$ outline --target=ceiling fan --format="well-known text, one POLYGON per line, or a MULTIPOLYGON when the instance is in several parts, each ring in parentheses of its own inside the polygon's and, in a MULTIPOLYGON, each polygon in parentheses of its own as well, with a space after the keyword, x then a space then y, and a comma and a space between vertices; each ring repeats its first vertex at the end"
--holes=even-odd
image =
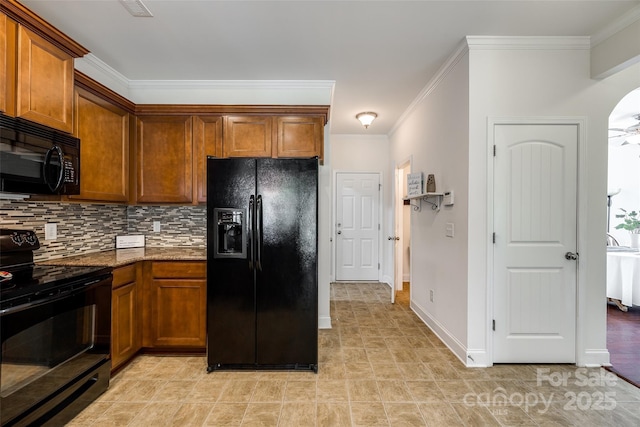
POLYGON ((609 128, 609 141, 610 145, 614 145, 619 146, 631 144, 640 144, 640 114, 636 114, 632 116, 632 117, 639 122, 625 128, 609 128))

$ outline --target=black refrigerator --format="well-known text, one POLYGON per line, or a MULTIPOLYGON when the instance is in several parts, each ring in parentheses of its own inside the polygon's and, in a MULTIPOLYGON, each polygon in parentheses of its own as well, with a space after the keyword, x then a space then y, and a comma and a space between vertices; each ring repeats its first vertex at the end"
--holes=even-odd
POLYGON ((223 159, 208 157, 207 165, 207 360, 209 372, 222 369, 293 369, 317 371, 318 348, 317 233, 318 159, 229 158, 223 159))

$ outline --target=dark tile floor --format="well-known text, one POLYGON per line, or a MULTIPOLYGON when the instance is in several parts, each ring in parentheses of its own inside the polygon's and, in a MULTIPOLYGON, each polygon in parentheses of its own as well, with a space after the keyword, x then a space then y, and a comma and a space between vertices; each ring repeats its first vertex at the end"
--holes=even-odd
POLYGON ((639 387, 640 387, 640 307, 637 306, 629 307, 627 312, 620 311, 614 304, 608 304, 607 327, 607 344, 610 354, 610 359, 612 366, 609 370, 615 373, 639 387))

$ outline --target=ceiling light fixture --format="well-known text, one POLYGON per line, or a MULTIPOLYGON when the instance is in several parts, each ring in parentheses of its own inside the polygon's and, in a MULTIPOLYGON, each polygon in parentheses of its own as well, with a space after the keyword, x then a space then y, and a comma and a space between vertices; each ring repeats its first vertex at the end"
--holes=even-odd
POLYGON ((120 0, 120 2, 124 7, 132 16, 137 17, 153 17, 153 15, 146 5, 143 4, 141 0, 120 0))
POLYGON ((356 117, 361 123, 364 127, 366 129, 368 128, 377 116, 377 114, 373 112, 364 112, 357 114, 356 117))

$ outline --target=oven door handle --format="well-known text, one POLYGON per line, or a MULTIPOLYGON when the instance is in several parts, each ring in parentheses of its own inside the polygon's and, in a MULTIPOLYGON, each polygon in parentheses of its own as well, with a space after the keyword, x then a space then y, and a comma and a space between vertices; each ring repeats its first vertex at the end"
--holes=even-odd
POLYGON ((49 296, 26 303, 0 310, 0 316, 4 316, 40 306, 51 303, 73 296, 90 289, 101 283, 105 279, 96 279, 81 286, 60 292, 57 294, 49 296))

